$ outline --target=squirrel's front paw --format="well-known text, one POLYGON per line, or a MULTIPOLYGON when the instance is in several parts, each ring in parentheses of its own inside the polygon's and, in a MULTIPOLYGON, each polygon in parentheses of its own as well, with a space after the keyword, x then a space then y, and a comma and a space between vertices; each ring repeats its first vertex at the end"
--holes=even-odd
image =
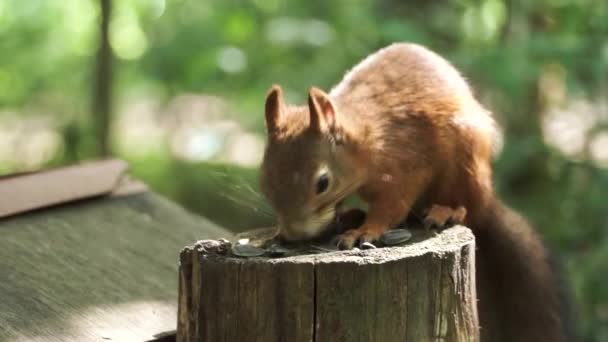
POLYGON ((379 239, 382 233, 374 230, 366 229, 364 227, 360 227, 362 228, 350 230, 342 234, 337 237, 337 246, 341 249, 352 249, 355 245, 359 245, 367 242, 371 243, 379 239))

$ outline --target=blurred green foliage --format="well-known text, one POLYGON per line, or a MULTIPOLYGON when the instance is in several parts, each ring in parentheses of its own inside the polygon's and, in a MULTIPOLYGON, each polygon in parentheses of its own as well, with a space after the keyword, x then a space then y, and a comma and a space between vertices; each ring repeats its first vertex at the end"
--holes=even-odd
MULTIPOLYGON (((545 0, 530 2, 522 0, 366 1, 207 0, 115 0, 109 37, 114 54, 113 122, 120 119, 132 98, 152 98, 161 108, 181 93, 210 94, 224 98, 232 109, 224 114, 252 132, 263 135, 262 105, 266 90, 275 82, 284 86, 289 102, 303 102, 310 84, 329 89, 345 72, 364 56, 394 41, 411 41, 427 45, 453 62, 469 80, 482 102, 494 111, 504 133, 504 145, 495 165, 496 187, 507 202, 525 214, 534 223, 566 263, 579 308, 581 331, 585 341, 608 341, 608 219, 608 173, 592 152, 606 156, 596 138, 608 134, 608 1, 545 0), (589 106, 570 110, 574 119, 592 117, 578 142, 564 144, 581 148, 566 153, 551 141, 544 127, 551 109, 567 111, 569 105, 583 99, 589 106)), ((57 165, 93 157, 96 143, 90 109, 100 16, 99 3, 93 0, 41 1, 1 0, 0 7, 0 130, 10 120, 42 117, 61 136, 56 148, 45 164, 57 165)), ((115 147, 115 153, 131 162, 133 173, 148 182, 156 190, 235 231, 273 222, 258 191, 255 168, 180 161, 171 153, 167 142, 145 152, 115 147)), ((33 167, 7 157, 0 145, 0 174, 33 167)), ((564 125, 563 134, 565 138, 573 125, 564 125)), ((558 139, 562 131, 552 132, 558 139)), ((162 109, 154 115, 164 116, 162 109)))

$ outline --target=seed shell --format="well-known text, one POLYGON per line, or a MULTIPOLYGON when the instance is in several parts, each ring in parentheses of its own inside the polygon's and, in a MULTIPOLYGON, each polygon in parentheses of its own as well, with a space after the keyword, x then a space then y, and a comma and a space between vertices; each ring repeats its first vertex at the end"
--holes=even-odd
POLYGON ((394 229, 386 232, 381 236, 380 240, 383 244, 388 246, 397 245, 403 243, 407 241, 411 238, 412 234, 408 229, 394 229))
POLYGON ((371 249, 376 249, 376 246, 373 244, 369 242, 365 242, 360 245, 360 248, 364 250, 371 249))
POLYGON ((260 256, 265 254, 266 252, 265 250, 251 245, 245 244, 237 244, 233 246, 231 250, 234 255, 241 257, 255 257, 260 256))
POLYGON ((277 244, 273 244, 275 245, 271 245, 267 250, 270 256, 275 257, 279 257, 284 256, 290 252, 290 250, 281 246, 277 244))

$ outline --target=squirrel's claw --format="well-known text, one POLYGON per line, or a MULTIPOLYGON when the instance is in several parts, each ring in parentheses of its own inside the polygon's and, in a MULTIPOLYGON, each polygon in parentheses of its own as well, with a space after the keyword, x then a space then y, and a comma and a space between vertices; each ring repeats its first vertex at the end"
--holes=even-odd
POLYGON ((337 245, 341 250, 347 249, 351 249, 357 245, 358 246, 366 242, 372 243, 379 239, 380 235, 376 232, 365 229, 360 228, 358 229, 350 230, 342 234, 337 237, 337 245))

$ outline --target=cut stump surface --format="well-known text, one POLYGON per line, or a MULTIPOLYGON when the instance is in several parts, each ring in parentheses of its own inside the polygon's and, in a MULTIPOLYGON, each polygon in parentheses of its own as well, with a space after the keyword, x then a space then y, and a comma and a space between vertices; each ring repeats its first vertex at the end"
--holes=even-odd
POLYGON ((413 239, 404 246, 352 251, 342 251, 275 258, 263 257, 241 258, 209 252, 199 244, 182 250, 180 259, 178 341, 258 341, 262 342, 283 341, 329 342, 348 341, 478 341, 475 277, 475 248, 473 234, 466 227, 456 226, 434 235, 415 230, 413 239))

